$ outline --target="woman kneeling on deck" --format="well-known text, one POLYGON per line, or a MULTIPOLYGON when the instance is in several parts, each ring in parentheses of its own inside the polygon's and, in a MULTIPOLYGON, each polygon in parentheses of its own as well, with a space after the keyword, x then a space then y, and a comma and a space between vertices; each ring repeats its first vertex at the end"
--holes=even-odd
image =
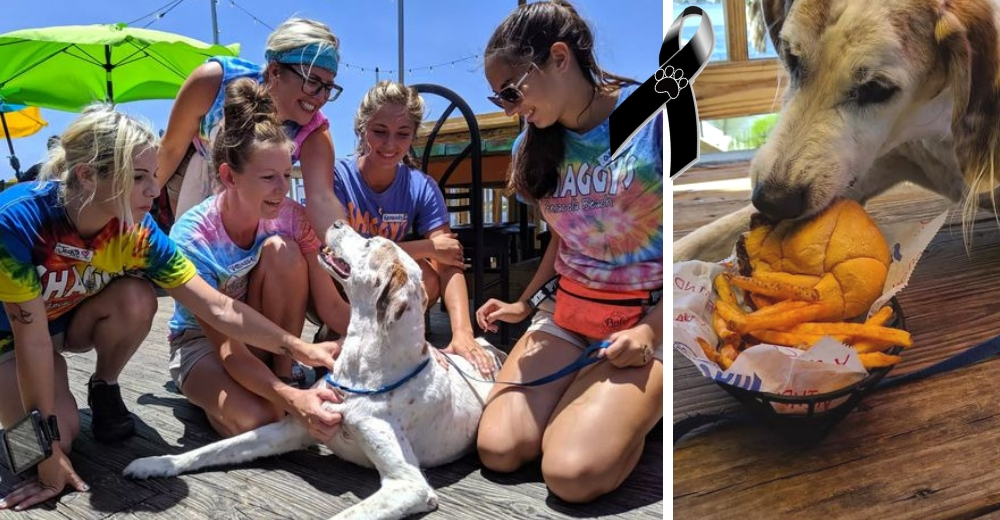
MULTIPOLYGON (((223 126, 213 145, 213 159, 223 191, 186 211, 172 228, 170 236, 196 267, 199 274, 225 294, 245 302, 294 334, 301 334, 310 293, 320 318, 333 330, 345 334, 350 311, 338 294, 332 278, 319 266, 317 252, 322 246, 308 221, 303 207, 287 197, 292 167, 289 150, 295 145, 284 133, 266 88, 247 78, 232 81, 226 88, 223 126)), ((321 408, 322 401, 336 399, 331 389, 301 389, 291 384, 293 360, 288 356, 276 355, 250 346, 192 314, 185 305, 178 305, 170 322, 171 376, 188 399, 206 412, 209 422, 220 435, 230 437, 279 420, 288 412, 309 422, 311 433, 321 440, 330 439, 336 425, 335 417, 321 408)))
POLYGON ((149 127, 104 105, 90 107, 66 129, 43 170, 43 182, 19 184, 0 193, 0 297, 6 313, 0 317, 0 423, 8 427, 35 409, 46 419, 55 416, 61 438, 52 444, 52 455, 38 465, 38 477, 26 480, 0 502, 0 509, 12 507, 21 510, 60 494, 67 485, 81 491, 90 489, 76 473, 68 455, 79 430, 78 408, 69 387, 66 360, 61 352, 97 351, 96 369, 88 384, 88 402, 92 411, 92 432, 99 441, 119 441, 135 434, 134 421, 123 402, 116 379, 148 333, 158 305, 150 279, 216 328, 274 352, 293 352, 297 359, 310 364, 332 366, 336 344, 312 345, 281 329, 254 310, 213 290, 147 213, 158 190, 155 178, 157 137, 149 127))
POLYGON ((497 321, 517 323, 537 311, 525 335, 515 345, 497 380, 527 381, 549 374, 570 363, 591 343, 607 339, 608 347, 598 352, 608 361, 588 366, 574 375, 534 388, 495 385, 478 429, 478 452, 486 468, 507 473, 540 456, 543 478, 552 492, 568 502, 585 502, 618 488, 635 467, 643 450, 646 435, 662 417, 662 307, 652 292, 662 287, 662 115, 637 133, 616 161, 611 161, 609 116, 634 88, 632 81, 602 71, 596 64, 592 32, 573 6, 563 0, 520 5, 494 32, 485 51, 485 75, 496 95, 489 97, 509 115, 523 116, 528 128, 515 142, 511 187, 526 200, 536 204, 553 235, 537 271, 518 302, 510 303, 490 299, 476 313, 481 328, 494 328, 497 321), (544 301, 534 310, 528 299, 555 274, 560 276, 556 303, 544 301))

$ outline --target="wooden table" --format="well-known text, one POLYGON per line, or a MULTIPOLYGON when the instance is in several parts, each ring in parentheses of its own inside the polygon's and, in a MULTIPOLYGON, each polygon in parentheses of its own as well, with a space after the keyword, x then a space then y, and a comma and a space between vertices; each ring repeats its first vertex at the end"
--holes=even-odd
MULTIPOLYGON (((704 428, 675 443, 673 454, 674 517, 678 518, 971 518, 1000 510, 1000 407, 995 386, 1000 363, 998 359, 873 393, 823 440, 813 446, 779 436, 775 431, 755 423, 733 423, 704 428)), ((956 207, 921 259, 909 284, 898 296, 915 346, 903 353, 904 361, 889 374, 899 375, 923 368, 1000 334, 1000 230, 996 221, 984 213, 976 222, 969 251, 963 242, 959 211, 956 207)), ((749 201, 746 163, 688 171, 674 182, 674 239, 749 201)), ((675 422, 690 415, 736 409, 742 406, 675 352, 673 376, 673 417, 675 422)), ((934 217, 951 204, 920 187, 900 186, 870 202, 867 208, 878 222, 934 217)))

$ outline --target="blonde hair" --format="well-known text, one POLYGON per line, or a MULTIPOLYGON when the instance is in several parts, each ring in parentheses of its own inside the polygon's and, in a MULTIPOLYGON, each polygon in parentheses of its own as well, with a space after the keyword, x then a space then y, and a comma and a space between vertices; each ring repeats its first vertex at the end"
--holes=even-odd
MULTIPOLYGON (((268 37, 265 46, 265 52, 279 53, 315 44, 319 53, 330 47, 339 50, 340 46, 339 39, 334 35, 329 27, 324 23, 309 19, 293 17, 280 24, 268 37)), ((311 64, 307 73, 311 72, 311 64)))
POLYGON ((159 139, 148 123, 116 111, 111 104, 99 103, 87 107, 80 116, 68 126, 56 144, 48 152, 48 157, 41 170, 38 180, 55 180, 61 182, 60 197, 63 204, 71 198, 81 198, 81 207, 93 202, 95 192, 85 193, 74 170, 82 166, 91 170, 99 180, 111 179, 113 197, 123 226, 134 223, 130 201, 130 197, 134 182, 134 158, 145 151, 158 149, 159 139))
MULTIPOLYGON (((358 155, 366 154, 364 135, 366 128, 374 114, 382 107, 389 104, 401 105, 405 108, 413 124, 415 134, 424 116, 424 101, 416 90, 399 83, 388 81, 380 81, 366 93, 358 108, 354 122, 354 130, 358 140, 357 151, 358 155)), ((415 159, 408 152, 403 159, 404 164, 413 168, 418 167, 415 159)))

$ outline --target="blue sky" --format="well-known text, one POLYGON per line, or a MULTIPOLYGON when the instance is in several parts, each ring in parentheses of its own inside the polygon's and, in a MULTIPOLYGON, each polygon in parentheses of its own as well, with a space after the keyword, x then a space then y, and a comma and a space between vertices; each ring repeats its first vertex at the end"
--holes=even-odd
MULTIPOLYGON (((271 28, 294 14, 326 22, 341 40, 342 63, 336 82, 345 88, 342 96, 322 109, 329 119, 338 156, 347 154, 356 146, 351 121, 364 92, 377 80, 373 69, 397 70, 397 0, 218 0, 217 8, 220 44, 241 43, 241 57, 262 61, 264 43, 271 28)), ((498 109, 484 98, 490 92, 483 75, 481 51, 495 26, 516 6, 517 0, 404 0, 404 69, 414 69, 404 75, 405 83, 431 82, 441 84, 459 93, 477 113, 493 112, 498 109)), ((575 0, 575 5, 596 31, 598 59, 606 70, 643 80, 655 72, 665 19, 673 19, 662 11, 672 6, 665 0, 575 0)), ((0 21, 0 33, 35 27, 120 22, 131 22, 169 4, 169 0, 139 0, 127 2, 110 0, 7 1, 0 21)), ((207 41, 212 39, 210 0, 185 0, 160 18, 146 17, 132 24, 172 32, 207 41)), ((47 136, 60 133, 76 114, 43 109, 42 114, 50 125, 34 136, 14 140, 14 148, 24 170, 44 157, 47 136)), ((132 102, 120 105, 122 111, 149 119, 157 129, 165 128, 172 100, 132 102)), ((0 164, 0 179, 13 178, 3 143, 0 164)), ((398 79, 397 72, 380 74, 382 79, 398 79)))

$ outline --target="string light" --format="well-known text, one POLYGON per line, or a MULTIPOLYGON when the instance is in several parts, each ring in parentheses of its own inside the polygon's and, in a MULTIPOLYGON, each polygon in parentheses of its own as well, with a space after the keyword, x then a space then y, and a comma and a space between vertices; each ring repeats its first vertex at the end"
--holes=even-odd
MULTIPOLYGON (((424 66, 408 68, 407 71, 411 77, 415 71, 419 71, 426 70, 432 73, 435 67, 441 67, 448 64, 453 70, 455 64, 471 60, 479 60, 478 53, 451 60, 424 66)), ((390 76, 395 74, 396 70, 384 70, 379 67, 365 67, 341 61, 341 64, 348 69, 354 68, 362 75, 367 73, 384 74, 390 76)), ((235 0, 230 0, 230 6, 238 9, 251 18, 254 22, 268 28, 273 31, 275 29, 249 11, 236 3, 235 0)), ((178 0, 179 3, 185 0, 178 0)))

